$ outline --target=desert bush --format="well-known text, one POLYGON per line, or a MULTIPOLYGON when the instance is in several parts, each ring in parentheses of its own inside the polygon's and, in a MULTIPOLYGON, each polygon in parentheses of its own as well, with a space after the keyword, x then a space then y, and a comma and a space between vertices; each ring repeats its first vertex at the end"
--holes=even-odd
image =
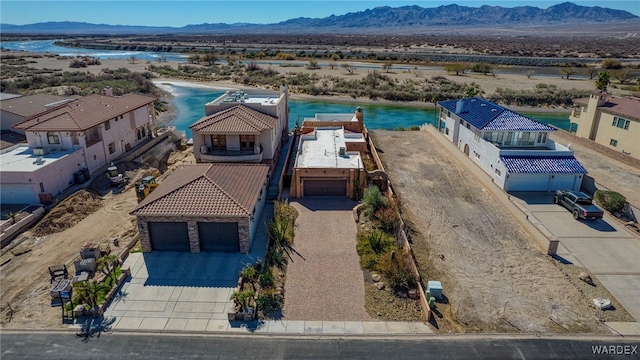
POLYGON ((271 272, 267 271, 262 274, 260 274, 259 279, 259 283, 262 288, 274 286, 275 281, 271 272))
POLYGON ((377 186, 372 186, 367 187, 364 191, 362 201, 364 205, 364 211, 367 216, 371 217, 381 208, 387 205, 387 201, 384 197, 380 191, 377 186))
POLYGON ((622 64, 619 60, 613 59, 604 59, 601 64, 601 68, 606 69, 618 69, 622 68, 622 64))
POLYGON ((622 194, 612 191, 597 190, 594 195, 594 199, 596 203, 600 205, 606 210, 612 213, 620 211, 625 206, 626 198, 622 194))
POLYGON ((393 255, 391 250, 380 256, 375 269, 380 272, 387 281, 389 286, 396 290, 407 290, 416 286, 416 277, 409 264, 410 259, 407 254, 401 251, 396 251, 393 255))
POLYGON ((390 206, 379 209, 375 214, 375 218, 380 229, 387 233, 392 234, 397 230, 400 224, 400 220, 398 216, 397 211, 394 206, 390 206))
POLYGON ((76 59, 72 60, 69 66, 71 68, 82 68, 87 67, 87 63, 79 59, 76 59))
POLYGON ((279 312, 282 308, 284 301, 283 297, 276 292, 272 289, 269 289, 262 292, 258 297, 256 301, 257 310, 261 310, 265 314, 270 314, 275 312, 279 312))
POLYGON ((356 249, 360 259, 360 264, 362 268, 370 270, 375 270, 380 256, 385 253, 391 250, 396 250, 397 246, 395 240, 391 235, 387 234, 380 230, 372 230, 370 231, 363 231, 357 234, 357 240, 356 249))

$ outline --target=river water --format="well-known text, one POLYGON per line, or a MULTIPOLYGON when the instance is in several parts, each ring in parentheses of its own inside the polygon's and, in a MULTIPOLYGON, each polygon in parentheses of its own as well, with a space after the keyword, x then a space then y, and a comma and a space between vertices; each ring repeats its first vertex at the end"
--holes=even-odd
MULTIPOLYGON (((421 124, 434 122, 434 109, 426 103, 424 107, 414 107, 387 105, 348 103, 339 103, 328 100, 319 101, 305 100, 293 100, 289 102, 290 110, 290 128, 294 127, 297 120, 301 121, 307 117, 314 117, 316 113, 354 113, 357 106, 362 106, 365 117, 365 123, 369 129, 396 129, 400 127, 407 128, 421 124)), ((140 60, 156 61, 159 56, 165 56, 170 61, 186 61, 186 54, 145 52, 139 51, 118 51, 60 47, 53 44, 56 40, 39 40, 37 41, 8 41, 1 44, 4 49, 21 51, 54 53, 63 56, 87 55, 103 59, 127 59, 133 56, 140 60)), ((221 95, 225 90, 190 86, 159 84, 164 88, 175 95, 173 101, 179 112, 178 117, 174 120, 174 124, 178 130, 185 133, 187 137, 192 136, 188 127, 204 115, 204 104, 211 101, 221 95)), ((524 115, 546 124, 554 125, 562 129, 568 130, 569 126, 568 114, 524 113, 524 115)))
MULTIPOLYGON (((363 107, 365 123, 368 129, 395 129, 402 127, 406 129, 426 123, 434 123, 434 110, 430 104, 426 104, 422 107, 416 107, 370 104, 360 104, 355 101, 351 103, 342 103, 332 102, 328 99, 320 101, 308 100, 290 100, 289 104, 290 110, 290 129, 295 126, 296 120, 302 122, 303 118, 314 117, 316 113, 354 113, 357 106, 363 107)), ((204 115, 204 105, 223 94, 225 90, 199 87, 193 87, 171 84, 156 84, 175 95, 173 102, 179 113, 173 124, 180 131, 191 137, 191 133, 188 127, 204 115)), ((553 125, 565 130, 569 130, 569 121, 568 114, 537 113, 529 113, 523 112, 522 114, 543 123, 553 125)))

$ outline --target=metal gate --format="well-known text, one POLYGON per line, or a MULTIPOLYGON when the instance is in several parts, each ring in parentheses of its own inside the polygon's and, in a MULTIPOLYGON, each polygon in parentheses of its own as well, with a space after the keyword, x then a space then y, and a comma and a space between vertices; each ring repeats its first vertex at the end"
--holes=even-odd
POLYGON ((238 222, 199 222, 198 227, 201 251, 210 252, 240 252, 239 244, 238 222))
POLYGON ((347 185, 346 180, 342 179, 337 180, 331 179, 325 180, 304 180, 303 184, 304 190, 304 196, 347 196, 347 185))
POLYGON ((149 232, 152 249, 154 251, 190 251, 187 223, 185 222, 148 222, 149 232))

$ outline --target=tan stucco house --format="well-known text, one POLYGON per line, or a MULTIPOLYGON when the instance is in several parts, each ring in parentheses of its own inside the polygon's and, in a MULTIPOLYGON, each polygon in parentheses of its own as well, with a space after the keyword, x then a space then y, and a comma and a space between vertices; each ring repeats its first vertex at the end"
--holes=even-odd
POLYGON ((576 106, 570 116, 571 124, 577 124, 576 135, 592 140, 597 143, 640 160, 640 98, 632 96, 620 97, 601 92, 591 94, 589 98, 573 99, 576 106))

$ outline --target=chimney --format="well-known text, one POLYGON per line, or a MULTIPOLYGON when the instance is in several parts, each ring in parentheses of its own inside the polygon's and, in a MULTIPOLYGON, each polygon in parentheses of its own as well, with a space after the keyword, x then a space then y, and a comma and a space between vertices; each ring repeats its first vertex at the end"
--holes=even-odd
POLYGON ((464 103, 463 100, 458 100, 456 103, 456 109, 455 113, 458 114, 462 113, 464 106, 463 107, 464 103))
POLYGON ((358 106, 355 113, 356 119, 357 119, 360 126, 360 130, 363 131, 364 129, 363 117, 364 117, 362 108, 359 106, 358 106))
POLYGON ((113 92, 111 87, 109 86, 108 85, 105 89, 105 95, 111 97, 113 97, 113 92))

